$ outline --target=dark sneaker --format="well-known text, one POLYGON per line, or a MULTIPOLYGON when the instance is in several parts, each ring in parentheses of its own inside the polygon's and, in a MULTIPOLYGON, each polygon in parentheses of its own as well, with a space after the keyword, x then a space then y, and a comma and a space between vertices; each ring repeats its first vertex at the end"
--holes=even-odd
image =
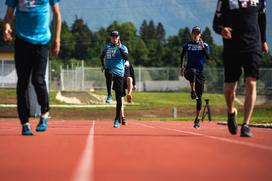
POLYGON ((199 129, 200 127, 200 123, 199 119, 195 119, 194 124, 194 128, 199 129))
POLYGON ((127 125, 127 123, 125 117, 122 117, 122 125, 127 125))
POLYGON ((112 127, 116 128, 119 128, 119 120, 115 120, 114 122, 114 126, 112 127))
POLYGON ((30 123, 26 123, 22 125, 22 135, 28 136, 33 135, 31 128, 30 123))
POLYGON ((240 136, 243 137, 252 137, 253 135, 248 124, 243 124, 241 127, 241 131, 240 136))
POLYGON ((191 94, 191 98, 194 99, 198 99, 198 97, 195 91, 192 91, 191 94))
POLYGON ((234 113, 228 114, 228 118, 227 123, 229 132, 234 135, 237 134, 237 125, 236 121, 237 111, 235 108, 234 113))
POLYGON ((40 117, 40 119, 39 123, 36 128, 36 131, 41 132, 46 131, 48 127, 47 125, 48 119, 49 118, 46 118, 40 117))

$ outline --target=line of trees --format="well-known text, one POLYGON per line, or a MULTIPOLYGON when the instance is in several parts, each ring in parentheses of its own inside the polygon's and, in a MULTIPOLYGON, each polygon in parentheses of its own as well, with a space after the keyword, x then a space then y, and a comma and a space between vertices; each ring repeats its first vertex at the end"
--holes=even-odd
MULTIPOLYGON (((121 36, 121 41, 129 48, 129 59, 133 64, 137 66, 139 65, 149 67, 177 67, 180 63, 180 54, 184 43, 191 39, 191 31, 188 27, 182 28, 179 30, 177 35, 173 35, 166 37, 166 32, 162 23, 155 24, 153 20, 148 22, 144 20, 141 25, 139 31, 132 22, 128 22, 122 23, 115 21, 106 28, 102 27, 97 31, 92 31, 84 21, 83 19, 76 17, 71 26, 68 25, 65 21, 62 23, 61 44, 61 51, 58 58, 51 57, 53 65, 56 69, 59 65, 68 65, 77 63, 79 61, 84 60, 86 65, 91 66, 100 66, 100 58, 101 50, 106 42, 109 41, 109 33, 113 30, 118 30, 121 36)), ((220 67, 222 66, 222 46, 215 43, 211 34, 211 30, 206 26, 202 32, 202 39, 210 45, 210 54, 211 60, 207 63, 209 66, 220 67)), ((262 62, 262 66, 267 67, 272 67, 272 55, 266 55, 262 62)), ((0 46, 13 46, 13 42, 8 44, 1 39, 0 42, 0 46)), ((3 33, 2 21, 0 18, 0 33, 3 33)))

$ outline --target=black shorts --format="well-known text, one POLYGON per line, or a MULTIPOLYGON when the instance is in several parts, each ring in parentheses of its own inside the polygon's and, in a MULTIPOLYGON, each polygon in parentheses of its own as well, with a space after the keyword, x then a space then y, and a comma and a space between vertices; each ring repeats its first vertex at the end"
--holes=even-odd
POLYGON ((115 91, 116 95, 117 95, 117 94, 122 96, 123 98, 126 94, 124 87, 124 77, 114 76, 113 77, 113 88, 111 88, 115 91))
POLYGON ((257 52, 250 52, 248 53, 234 53, 232 54, 228 53, 224 53, 223 56, 224 68, 225 78, 225 82, 228 83, 234 82, 238 81, 242 73, 242 67, 244 72, 244 77, 252 77, 257 79, 255 80, 259 79, 259 64, 262 57, 262 54, 257 52))
POLYGON ((129 72, 129 67, 125 67, 124 77, 124 81, 123 85, 124 91, 125 93, 125 89, 128 89, 127 78, 130 77, 131 77, 130 70, 129 72))
POLYGON ((205 81, 205 77, 203 73, 204 72, 197 71, 193 71, 192 69, 189 69, 185 70, 184 78, 185 77, 190 83, 194 83, 195 81, 195 90, 198 97, 201 98, 202 94, 203 94, 205 81))
POLYGON ((127 77, 125 78, 130 77, 131 77, 130 72, 130 71, 129 67, 125 66, 124 77, 127 77))

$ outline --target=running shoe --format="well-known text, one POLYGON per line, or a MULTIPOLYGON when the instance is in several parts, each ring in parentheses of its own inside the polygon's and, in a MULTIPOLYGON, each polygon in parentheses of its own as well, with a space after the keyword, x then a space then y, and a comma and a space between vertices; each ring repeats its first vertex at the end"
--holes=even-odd
POLYGON ((250 129, 249 125, 244 123, 241 127, 241 131, 240 136, 243 137, 252 137, 253 135, 250 129))
POLYGON ((227 123, 229 132, 234 135, 237 134, 237 126, 236 119, 237 113, 237 109, 234 109, 234 113, 228 114, 228 118, 227 123))
POLYGON ((127 125, 127 123, 125 117, 122 117, 122 125, 127 125))
POLYGON ((198 97, 195 91, 191 91, 191 98, 194 99, 198 99, 198 97))
POLYGON ((127 96, 127 102, 130 103, 132 102, 132 96, 133 95, 129 94, 127 96))
POLYGON ((30 123, 26 123, 22 125, 22 135, 28 136, 33 135, 31 128, 30 123))
POLYGON ((116 128, 119 128, 119 120, 115 120, 114 122, 114 126, 112 127, 116 128))
POLYGON ((195 119, 194 124, 194 128, 199 129, 200 127, 200 123, 199 119, 195 119))
POLYGON ((36 128, 36 131, 41 132, 46 131, 48 127, 47 125, 48 119, 49 118, 46 118, 40 117, 40 119, 39 123, 36 128))
POLYGON ((106 103, 111 103, 112 101, 112 96, 107 96, 106 101, 106 103))

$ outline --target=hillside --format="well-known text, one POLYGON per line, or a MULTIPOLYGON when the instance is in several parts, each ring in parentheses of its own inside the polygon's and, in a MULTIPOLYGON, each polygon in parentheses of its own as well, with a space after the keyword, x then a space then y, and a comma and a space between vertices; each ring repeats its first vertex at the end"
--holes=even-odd
MULTIPOLYGON (((198 25, 204 28, 206 26, 211 27, 212 21, 214 14, 217 0, 151 0, 148 1, 144 0, 123 0, 119 1, 105 0, 61 0, 61 8, 63 19, 70 24, 74 21, 76 16, 85 20, 92 31, 95 31, 101 27, 106 27, 115 20, 123 22, 128 21, 133 22, 138 29, 144 19, 149 20, 153 19, 156 23, 160 21, 165 27, 167 35, 177 34, 178 30, 186 26, 191 27, 198 25)), ((272 42, 272 0, 267 0, 267 28, 268 26, 267 36, 271 46, 272 42)), ((3 17, 5 9, 3 2, 0 5, 0 16, 3 17)), ((221 43, 220 37, 214 35, 217 42, 221 43)))

